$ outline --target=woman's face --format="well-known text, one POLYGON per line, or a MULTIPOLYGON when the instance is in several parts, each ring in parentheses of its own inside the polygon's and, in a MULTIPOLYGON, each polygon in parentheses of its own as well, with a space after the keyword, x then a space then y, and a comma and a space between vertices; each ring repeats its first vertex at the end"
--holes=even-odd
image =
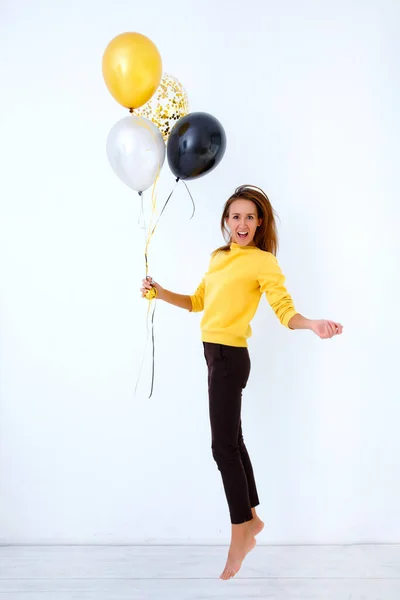
POLYGON ((242 246, 253 246, 256 229, 262 224, 262 219, 258 218, 256 204, 250 200, 238 199, 232 202, 229 209, 229 214, 226 220, 226 223, 231 232, 232 242, 242 246))

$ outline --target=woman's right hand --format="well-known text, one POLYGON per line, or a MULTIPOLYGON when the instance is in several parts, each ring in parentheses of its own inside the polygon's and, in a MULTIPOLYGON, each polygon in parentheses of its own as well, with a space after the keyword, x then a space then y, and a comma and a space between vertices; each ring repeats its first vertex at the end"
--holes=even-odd
POLYGON ((160 285, 153 281, 153 279, 149 276, 142 280, 142 286, 140 290, 142 294, 142 298, 146 296, 147 292, 153 288, 155 288, 157 292, 157 297, 160 298, 162 293, 163 289, 160 285))

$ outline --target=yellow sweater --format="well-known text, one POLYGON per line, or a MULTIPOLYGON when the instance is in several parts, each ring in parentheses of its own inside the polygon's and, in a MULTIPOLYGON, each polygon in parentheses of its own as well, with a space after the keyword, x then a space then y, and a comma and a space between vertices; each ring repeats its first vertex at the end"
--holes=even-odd
POLYGON ((256 312, 261 296, 265 292, 268 301, 282 325, 287 327, 289 321, 296 313, 292 299, 285 287, 285 278, 274 255, 253 246, 241 246, 232 242, 230 251, 216 253, 211 259, 208 270, 191 299, 193 313, 205 310, 201 323, 202 341, 240 347, 247 347, 247 340, 252 334, 250 323, 256 312))

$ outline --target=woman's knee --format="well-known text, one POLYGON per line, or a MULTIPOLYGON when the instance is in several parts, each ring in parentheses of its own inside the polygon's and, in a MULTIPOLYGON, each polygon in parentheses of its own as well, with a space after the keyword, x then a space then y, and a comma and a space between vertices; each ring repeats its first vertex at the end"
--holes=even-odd
POLYGON ((212 446, 212 454, 214 459, 218 466, 231 463, 236 461, 240 456, 239 444, 231 444, 217 441, 213 441, 212 446))

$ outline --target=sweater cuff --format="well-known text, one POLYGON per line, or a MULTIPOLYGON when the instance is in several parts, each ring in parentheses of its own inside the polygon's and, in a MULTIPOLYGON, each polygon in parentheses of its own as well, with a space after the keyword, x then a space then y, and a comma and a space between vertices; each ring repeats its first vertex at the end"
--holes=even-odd
POLYGON ((192 307, 190 312, 201 312, 203 308, 201 304, 197 298, 196 295, 192 295, 194 296, 190 296, 191 303, 192 307))
POLYGON ((288 324, 291 319, 294 315, 298 314, 298 311, 294 309, 291 309, 285 313, 281 321, 282 325, 290 329, 288 324))

